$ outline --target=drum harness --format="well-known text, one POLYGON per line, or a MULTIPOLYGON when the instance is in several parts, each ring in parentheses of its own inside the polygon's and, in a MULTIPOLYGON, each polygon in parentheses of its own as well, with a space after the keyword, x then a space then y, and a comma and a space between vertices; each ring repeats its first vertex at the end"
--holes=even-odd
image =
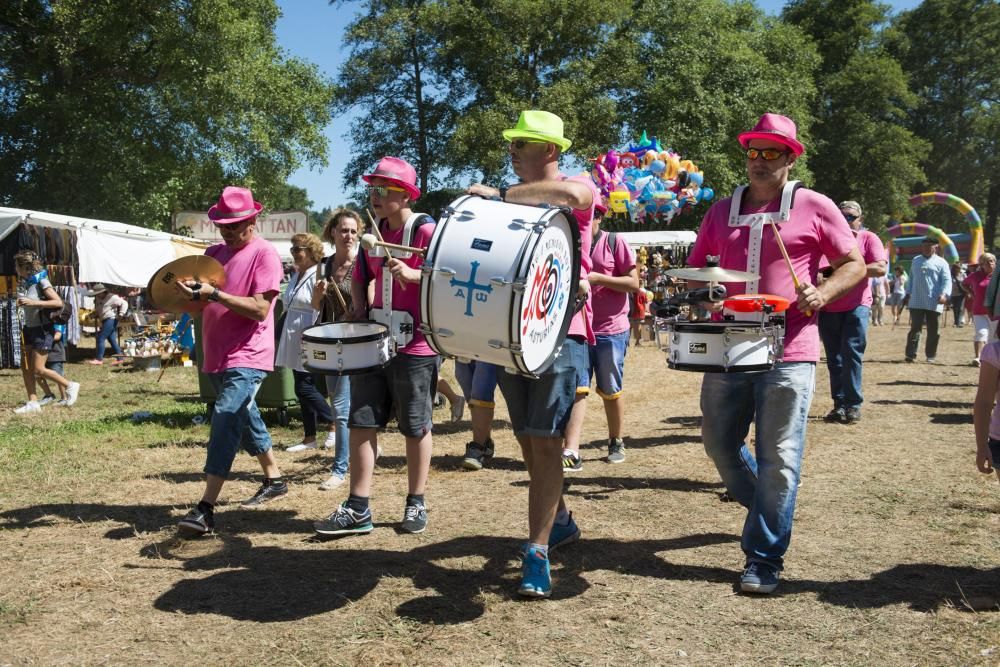
MULTIPOLYGON (((412 341, 414 333, 414 320, 410 313, 403 311, 393 311, 392 306, 392 274, 383 268, 381 276, 382 308, 371 308, 371 318, 387 327, 397 349, 405 347, 412 341)), ((423 224, 434 220, 426 213, 412 213, 404 224, 402 245, 412 245, 413 234, 423 224)), ((387 249, 379 245, 371 251, 371 257, 393 257, 399 259, 409 259, 413 253, 387 249)), ((367 285, 368 269, 367 261, 362 261, 361 270, 367 285)), ((366 253, 362 247, 359 252, 366 253)))

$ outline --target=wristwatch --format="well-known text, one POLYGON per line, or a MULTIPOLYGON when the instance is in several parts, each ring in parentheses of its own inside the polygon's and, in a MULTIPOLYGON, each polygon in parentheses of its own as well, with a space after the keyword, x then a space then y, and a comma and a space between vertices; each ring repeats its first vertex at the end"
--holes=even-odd
POLYGON ((191 300, 195 301, 199 301, 201 297, 200 291, 202 287, 202 284, 196 282, 191 288, 193 292, 191 298, 191 300))
POLYGON ((506 201, 506 196, 508 191, 508 187, 506 186, 502 186, 498 189, 499 193, 499 197, 501 201, 506 201))
POLYGON ((220 291, 218 287, 215 287, 212 292, 207 297, 208 300, 214 302, 218 302, 219 300, 220 291))

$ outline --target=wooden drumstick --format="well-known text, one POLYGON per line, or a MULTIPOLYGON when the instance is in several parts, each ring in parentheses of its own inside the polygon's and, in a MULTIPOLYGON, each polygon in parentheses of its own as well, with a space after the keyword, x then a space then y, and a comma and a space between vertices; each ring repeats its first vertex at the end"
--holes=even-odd
MULTIPOLYGON (((772 218, 769 222, 772 226, 774 234, 776 240, 787 267, 793 280, 793 283, 796 290, 800 287, 800 282, 795 272, 785 246, 781 238, 776 224, 772 218)), ((808 308, 805 312, 807 317, 812 317, 812 311, 808 308)))
POLYGON ((422 256, 425 251, 420 248, 390 243, 379 240, 373 235, 369 234, 362 235, 360 243, 366 249, 371 250, 377 247, 382 247, 417 254, 422 256))
POLYGON ((374 232, 380 242, 385 242, 380 232, 379 227, 368 208, 365 208, 365 211, 368 217, 374 232))
POLYGON ((348 308, 346 302, 341 293, 340 288, 336 283, 331 283, 332 287, 337 299, 346 315, 348 312, 348 308))

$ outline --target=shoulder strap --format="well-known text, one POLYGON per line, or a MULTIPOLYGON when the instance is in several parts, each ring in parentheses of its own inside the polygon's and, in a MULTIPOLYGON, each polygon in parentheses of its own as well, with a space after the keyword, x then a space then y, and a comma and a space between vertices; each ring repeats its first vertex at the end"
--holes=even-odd
POLYGON ((607 246, 610 253, 614 254, 617 244, 617 232, 611 231, 606 233, 606 238, 607 246))

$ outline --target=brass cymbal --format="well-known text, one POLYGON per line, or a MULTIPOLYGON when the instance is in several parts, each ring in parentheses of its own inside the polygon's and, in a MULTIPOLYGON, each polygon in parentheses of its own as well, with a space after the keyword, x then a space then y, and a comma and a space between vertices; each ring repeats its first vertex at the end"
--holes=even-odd
POLYGON ((671 269, 666 271, 667 275, 684 280, 693 280, 707 282, 745 282, 759 279, 760 275, 748 272, 724 269, 720 267, 714 266, 715 267, 671 269))
POLYGON ((210 284, 221 289, 225 286, 226 278, 224 267, 215 259, 206 255, 188 255, 169 262, 158 270, 149 282, 148 296, 154 306, 162 311, 196 313, 204 309, 209 303, 203 300, 192 301, 176 291, 174 282, 192 280, 210 284))

